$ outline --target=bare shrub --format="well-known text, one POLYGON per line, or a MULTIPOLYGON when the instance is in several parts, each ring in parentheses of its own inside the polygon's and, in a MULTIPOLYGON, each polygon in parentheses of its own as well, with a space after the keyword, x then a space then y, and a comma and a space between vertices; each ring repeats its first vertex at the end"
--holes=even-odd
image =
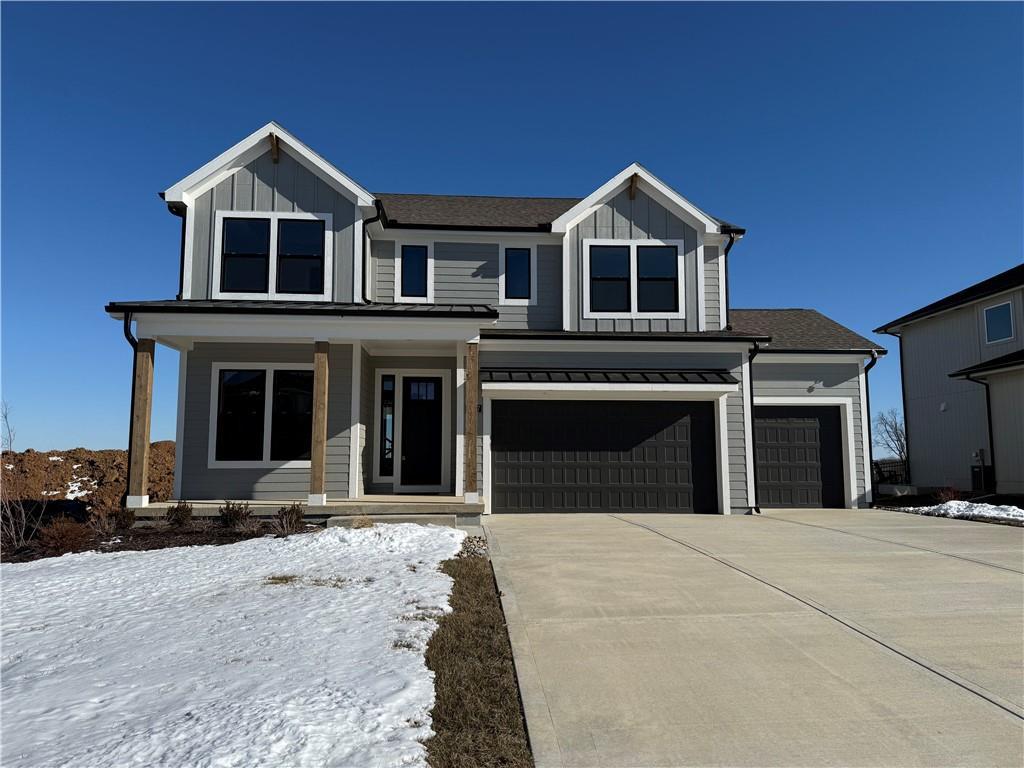
MULTIPOLYGON (((47 498, 37 501, 24 499, 17 485, 5 477, 0 482, 0 546, 4 551, 9 552, 23 548, 36 534, 45 514, 47 498)), ((15 432, 10 424, 8 403, 4 402, 0 404, 0 455, 13 453, 15 432)))
POLYGON ((355 529, 370 528, 374 526, 374 521, 368 516, 364 515, 354 516, 349 527, 355 529))
POLYGON ((271 524, 272 530, 279 536, 287 536, 299 532, 304 529, 304 509, 301 504, 295 503, 288 506, 280 508, 277 513, 275 518, 271 524))
POLYGON ((228 500, 218 510, 219 521, 221 525, 229 529, 236 530, 245 522, 250 520, 252 512, 248 502, 237 502, 228 500))
POLYGON ((39 531, 36 544, 40 551, 48 555, 56 556, 74 552, 79 552, 89 548, 93 541, 93 533, 86 524, 80 523, 66 517, 62 517, 54 520, 39 531))
POLYGON ((115 516, 109 510, 101 509, 93 509, 88 519, 87 524, 90 530, 97 536, 103 539, 109 539, 114 533, 116 529, 116 523, 115 516))
POLYGON ((168 525, 175 528, 182 528, 187 526, 191 523, 193 515, 193 506, 186 501, 180 500, 175 504, 168 508, 165 514, 165 519, 168 525))
POLYGON ((250 536, 257 536, 263 534, 264 530, 264 523, 257 519, 250 516, 241 520, 238 524, 235 530, 242 534, 250 536))
POLYGON ((114 514, 115 526, 117 530, 126 531, 131 529, 135 523, 135 511, 127 508, 121 507, 114 514))
POLYGON ((939 490, 935 495, 939 503, 942 504, 952 501, 960 500, 962 496, 961 492, 956 489, 951 487, 947 487, 939 490))

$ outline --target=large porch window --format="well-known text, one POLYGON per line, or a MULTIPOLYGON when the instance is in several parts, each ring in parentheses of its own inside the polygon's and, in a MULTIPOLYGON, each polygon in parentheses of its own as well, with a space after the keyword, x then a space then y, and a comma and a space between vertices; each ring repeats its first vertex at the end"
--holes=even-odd
POLYGON ((213 374, 213 391, 210 445, 210 465, 216 467, 252 467, 309 466, 312 437, 313 393, 313 372, 310 366, 280 366, 215 364, 213 374))

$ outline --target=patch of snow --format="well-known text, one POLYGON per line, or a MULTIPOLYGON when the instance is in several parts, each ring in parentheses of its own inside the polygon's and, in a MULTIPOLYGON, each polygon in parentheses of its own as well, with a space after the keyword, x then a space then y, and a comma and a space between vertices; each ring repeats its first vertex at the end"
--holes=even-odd
POLYGON ((73 464, 72 467, 73 470, 76 469, 80 468, 83 465, 79 464, 73 464))
POLYGON ((73 476, 72 480, 67 484, 66 500, 74 500, 85 496, 91 493, 98 486, 98 482, 87 477, 73 476), (86 489, 82 487, 83 483, 91 483, 92 489, 86 489))
POLYGON ((43 491, 41 496, 56 496, 61 494, 61 491, 43 491))
POLYGON ((255 766, 426 766, 423 741, 431 735, 429 714, 434 702, 433 677, 422 657, 439 615, 449 611, 450 578, 437 570, 438 563, 456 554, 466 533, 450 528, 402 524, 359 529, 336 528, 284 538, 261 538, 225 546, 185 547, 145 552, 83 553, 19 564, 1 564, 3 653, 0 674, 3 711, 1 763, 6 766, 88 765, 100 768, 130 765, 255 766))
POLYGON ((63 462, 64 458, 60 456, 51 456, 47 458, 50 460, 48 461, 55 462, 63 462))
POLYGON ((1002 506, 964 501, 954 500, 939 505, 922 507, 909 507, 899 508, 900 511, 918 514, 954 518, 983 519, 1024 521, 1024 509, 1014 506, 1002 506))
POLYGON ((12 464, 6 464, 4 465, 5 469, 11 470, 14 469, 14 465, 12 464))

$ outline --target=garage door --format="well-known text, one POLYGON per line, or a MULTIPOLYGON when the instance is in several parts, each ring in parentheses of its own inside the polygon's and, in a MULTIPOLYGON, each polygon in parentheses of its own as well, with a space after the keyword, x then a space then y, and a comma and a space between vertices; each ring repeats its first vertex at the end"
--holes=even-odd
POLYGON ((845 503, 840 417, 840 407, 758 406, 755 410, 755 433, 758 498, 761 507, 844 507, 845 503))
POLYGON ((495 512, 641 511, 646 512, 717 512, 717 481, 713 407, 711 403, 671 402, 573 401, 493 401, 491 422, 492 500, 495 512))

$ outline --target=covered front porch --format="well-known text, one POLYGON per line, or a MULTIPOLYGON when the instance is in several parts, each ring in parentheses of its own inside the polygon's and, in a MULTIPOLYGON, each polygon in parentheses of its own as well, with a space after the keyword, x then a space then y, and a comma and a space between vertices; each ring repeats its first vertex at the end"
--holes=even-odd
POLYGON ((314 518, 366 515, 425 515, 476 516, 482 511, 478 482, 479 334, 489 308, 467 307, 461 312, 434 313, 427 321, 424 309, 367 319, 357 310, 349 317, 247 314, 217 315, 124 310, 121 315, 134 350, 127 506, 145 517, 161 515, 167 504, 150 502, 147 473, 152 403, 154 350, 157 342, 180 351, 174 497, 192 502, 196 516, 214 516, 223 500, 248 501, 257 514, 273 514, 284 504, 300 502, 314 518))

